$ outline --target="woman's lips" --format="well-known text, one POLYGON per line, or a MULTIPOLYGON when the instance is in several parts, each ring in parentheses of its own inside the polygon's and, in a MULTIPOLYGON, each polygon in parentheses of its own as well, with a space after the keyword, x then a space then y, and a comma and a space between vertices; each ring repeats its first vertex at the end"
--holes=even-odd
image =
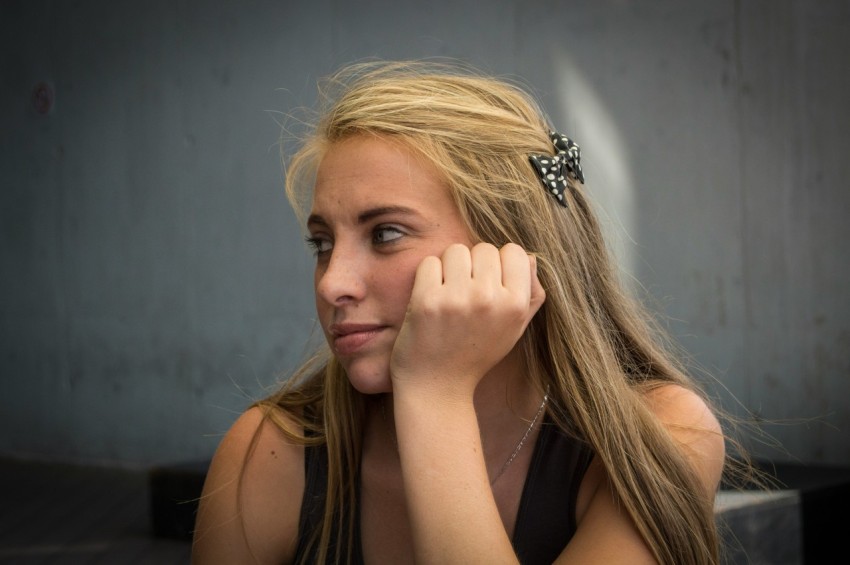
POLYGON ((342 356, 350 355, 355 353, 364 347, 387 327, 375 324, 353 324, 343 323, 341 324, 332 324, 329 329, 332 337, 332 347, 335 353, 342 356))

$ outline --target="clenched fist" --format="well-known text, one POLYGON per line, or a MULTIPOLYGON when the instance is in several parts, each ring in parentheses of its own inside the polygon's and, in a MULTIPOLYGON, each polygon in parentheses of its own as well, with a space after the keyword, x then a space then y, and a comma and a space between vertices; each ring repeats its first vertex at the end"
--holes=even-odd
POLYGON ((392 351, 390 367, 394 390, 409 387, 443 395, 471 395, 481 378, 511 351, 544 301, 545 293, 536 274, 536 260, 517 245, 510 243, 499 249, 488 243, 480 243, 470 249, 460 243, 449 246, 440 258, 432 256, 425 258, 418 267, 406 317, 392 351))

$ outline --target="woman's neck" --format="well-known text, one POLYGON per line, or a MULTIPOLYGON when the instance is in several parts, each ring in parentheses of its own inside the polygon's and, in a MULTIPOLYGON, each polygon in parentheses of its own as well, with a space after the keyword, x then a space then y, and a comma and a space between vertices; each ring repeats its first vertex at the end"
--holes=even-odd
MULTIPOLYGON (((518 347, 514 347, 510 354, 491 370, 482 380, 476 390, 474 399, 485 458, 492 475, 494 471, 498 472, 505 461, 515 450, 520 439, 524 437, 536 415, 541 412, 542 395, 531 382, 518 347)), ((536 432, 533 437, 529 436, 527 441, 536 437, 536 432)), ((539 421, 534 427, 539 429, 539 421)))

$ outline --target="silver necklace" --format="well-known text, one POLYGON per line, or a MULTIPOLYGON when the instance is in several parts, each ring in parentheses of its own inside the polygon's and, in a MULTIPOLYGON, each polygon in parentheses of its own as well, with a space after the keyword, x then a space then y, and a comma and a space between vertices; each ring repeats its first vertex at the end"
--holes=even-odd
POLYGON ((526 431, 510 456, 505 462, 497 473, 490 481, 490 485, 493 486, 496 482, 504 473, 516 458, 532 431, 536 423, 543 412, 548 401, 548 386, 547 391, 544 395, 541 403, 535 415, 526 431))
MULTIPOLYGON (((534 417, 530 423, 524 434, 509 457, 496 474, 489 482, 492 487, 496 482, 506 471, 516 458, 521 450, 543 412, 548 401, 548 386, 547 391, 544 395, 540 405, 534 417)), ((398 449, 395 433, 390 427, 386 413, 385 401, 385 397, 381 397, 381 411, 385 426, 389 429, 394 443, 398 449)))

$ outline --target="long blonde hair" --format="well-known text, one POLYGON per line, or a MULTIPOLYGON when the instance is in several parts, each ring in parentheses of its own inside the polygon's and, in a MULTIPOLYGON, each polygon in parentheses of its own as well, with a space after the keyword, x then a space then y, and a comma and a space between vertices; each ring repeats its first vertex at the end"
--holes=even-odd
MULTIPOLYGON (((461 213, 476 238, 499 246, 512 241, 537 257, 539 278, 546 292, 546 301, 521 339, 520 347, 532 384, 550 393, 553 420, 565 431, 588 443, 607 471, 613 489, 659 563, 684 564, 713 563, 718 560, 718 543, 711 502, 690 466, 644 402, 647 389, 669 382, 696 388, 662 345, 651 317, 622 291, 584 186, 571 180, 565 209, 545 192, 528 159, 529 154, 553 154, 547 119, 530 96, 512 84, 453 65, 422 63, 370 63, 347 67, 323 84, 321 117, 313 132, 289 163, 286 178, 287 194, 297 213, 306 211, 316 169, 328 146, 352 135, 375 134, 398 140, 430 162, 440 171, 461 213)), ((359 468, 363 399, 350 385, 340 365, 327 353, 262 404, 272 415, 281 408, 298 427, 291 429, 282 418, 272 417, 293 440, 327 444, 329 467, 325 518, 320 530, 312 534, 321 563, 328 557, 328 547, 351 547, 351 540, 331 539, 334 519, 354 520, 356 489, 352 471, 359 468)), ((336 553, 337 562, 351 557, 336 553)))

